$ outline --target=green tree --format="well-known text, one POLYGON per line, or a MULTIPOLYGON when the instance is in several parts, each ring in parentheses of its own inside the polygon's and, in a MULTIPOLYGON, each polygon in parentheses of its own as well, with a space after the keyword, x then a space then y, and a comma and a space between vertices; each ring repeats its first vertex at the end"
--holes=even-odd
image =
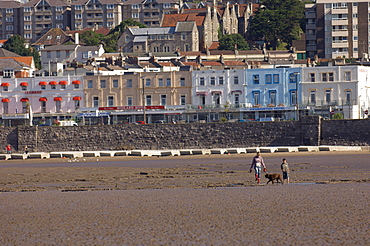
POLYGON ((116 32, 119 32, 121 34, 125 31, 128 26, 138 26, 140 28, 145 28, 147 27, 143 24, 134 20, 135 19, 130 18, 126 20, 121 22, 120 24, 115 27, 116 28, 111 29, 110 34, 112 34, 116 32))
POLYGON ((32 48, 26 48, 24 44, 25 44, 25 42, 24 38, 19 35, 15 35, 11 37, 4 43, 4 44, 3 48, 19 55, 24 56, 33 56, 36 68, 41 70, 41 61, 40 56, 38 52, 32 48))
POLYGON ((105 37, 103 34, 99 33, 95 33, 94 31, 90 30, 83 32, 80 36, 81 41, 85 43, 88 46, 96 46, 100 44, 101 44, 105 37))
POLYGON ((245 50, 249 49, 248 43, 247 43, 242 35, 238 34, 226 34, 228 35, 224 35, 219 41, 219 50, 236 50, 234 49, 241 50, 245 50))
POLYGON ((285 42, 291 45, 293 40, 298 39, 301 32, 302 32, 301 25, 304 18, 304 4, 299 0, 262 0, 260 8, 251 19, 248 34, 248 38, 256 40, 264 40, 267 44, 267 45, 275 50, 280 42, 285 42))
POLYGON ((336 113, 333 115, 333 119, 339 119, 337 120, 342 119, 344 118, 342 113, 336 113))

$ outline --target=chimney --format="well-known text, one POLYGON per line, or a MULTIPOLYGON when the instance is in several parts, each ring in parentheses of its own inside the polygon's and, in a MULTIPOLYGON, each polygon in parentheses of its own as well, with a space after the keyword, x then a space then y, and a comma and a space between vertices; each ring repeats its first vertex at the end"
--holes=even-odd
POLYGON ((75 35, 75 44, 79 44, 79 33, 76 32, 75 35))

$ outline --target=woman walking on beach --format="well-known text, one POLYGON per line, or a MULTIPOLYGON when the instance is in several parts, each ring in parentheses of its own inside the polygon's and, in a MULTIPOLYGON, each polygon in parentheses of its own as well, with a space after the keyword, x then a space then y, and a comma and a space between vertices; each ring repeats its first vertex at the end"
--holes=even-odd
POLYGON ((266 172, 266 167, 264 163, 264 161, 259 151, 258 151, 252 161, 252 164, 250 168, 250 172, 252 172, 253 167, 255 171, 255 178, 257 182, 257 184, 260 184, 260 175, 263 167, 263 171, 266 172))

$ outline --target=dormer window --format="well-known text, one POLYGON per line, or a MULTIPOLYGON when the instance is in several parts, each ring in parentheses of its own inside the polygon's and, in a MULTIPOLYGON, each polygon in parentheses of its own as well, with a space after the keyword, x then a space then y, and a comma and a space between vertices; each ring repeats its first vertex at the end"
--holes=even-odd
POLYGON ((47 40, 51 40, 52 38, 53 37, 49 35, 48 37, 47 35, 47 40))

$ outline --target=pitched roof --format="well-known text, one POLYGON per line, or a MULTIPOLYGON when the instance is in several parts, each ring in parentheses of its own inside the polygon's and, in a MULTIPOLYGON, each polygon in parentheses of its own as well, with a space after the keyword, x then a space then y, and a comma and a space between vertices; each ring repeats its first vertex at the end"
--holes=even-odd
POLYGON ((134 28, 130 27, 128 28, 131 33, 136 36, 144 35, 148 35, 163 34, 174 33, 174 28, 170 27, 161 27, 143 28, 134 28))
POLYGON ((19 57, 21 56, 17 54, 7 50, 3 48, 0 48, 0 57, 19 57))
POLYGON ((79 46, 77 49, 78 52, 91 51, 98 51, 100 48, 100 46, 79 46))
POLYGON ((95 32, 96 33, 100 33, 106 36, 107 35, 108 35, 110 31, 111 30, 105 27, 100 27, 99 29, 95 30, 93 29, 95 28, 89 28, 87 27, 81 30, 78 30, 66 31, 67 34, 72 34, 74 35, 76 33, 82 34, 83 32, 91 30, 95 32))
POLYGON ((33 57, 31 56, 21 56, 17 57, 0 57, 0 59, 13 59, 21 64, 24 64, 26 66, 30 66, 30 68, 33 64, 33 57))
POLYGON ((54 45, 59 45, 65 43, 69 41, 74 41, 74 39, 60 28, 52 28, 47 32, 39 39, 34 43, 31 45, 49 45, 47 46, 54 45))
POLYGON ((197 26, 202 26, 204 22, 206 15, 206 13, 183 13, 181 14, 167 14, 163 15, 163 18, 161 26, 163 27, 167 27, 176 26, 176 23, 179 22, 191 21, 195 21, 197 26))
POLYGON ((20 2, 12 1, 0 1, 0 8, 17 8, 21 6, 21 3, 20 2))
POLYGON ((212 42, 211 47, 210 45, 209 50, 214 50, 218 49, 219 45, 219 42, 212 42))
POLYGON ((6 68, 4 67, 11 68, 19 68, 30 67, 30 66, 22 62, 20 62, 16 60, 13 58, 1 58, 0 61, 0 68, 6 68))
POLYGON ((194 26, 196 23, 192 21, 192 22, 190 21, 186 21, 188 22, 177 22, 175 32, 191 32, 193 30, 194 26))
MULTIPOLYGON (((51 6, 68 6, 70 5, 66 3, 61 0, 45 0, 45 2, 46 2, 51 6)), ((41 1, 39 0, 32 0, 22 5, 22 7, 33 7, 38 5, 41 1)))
POLYGON ((41 52, 45 51, 49 51, 64 50, 75 50, 78 45, 77 44, 74 44, 70 45, 57 45, 46 47, 45 49, 41 50, 41 52))

